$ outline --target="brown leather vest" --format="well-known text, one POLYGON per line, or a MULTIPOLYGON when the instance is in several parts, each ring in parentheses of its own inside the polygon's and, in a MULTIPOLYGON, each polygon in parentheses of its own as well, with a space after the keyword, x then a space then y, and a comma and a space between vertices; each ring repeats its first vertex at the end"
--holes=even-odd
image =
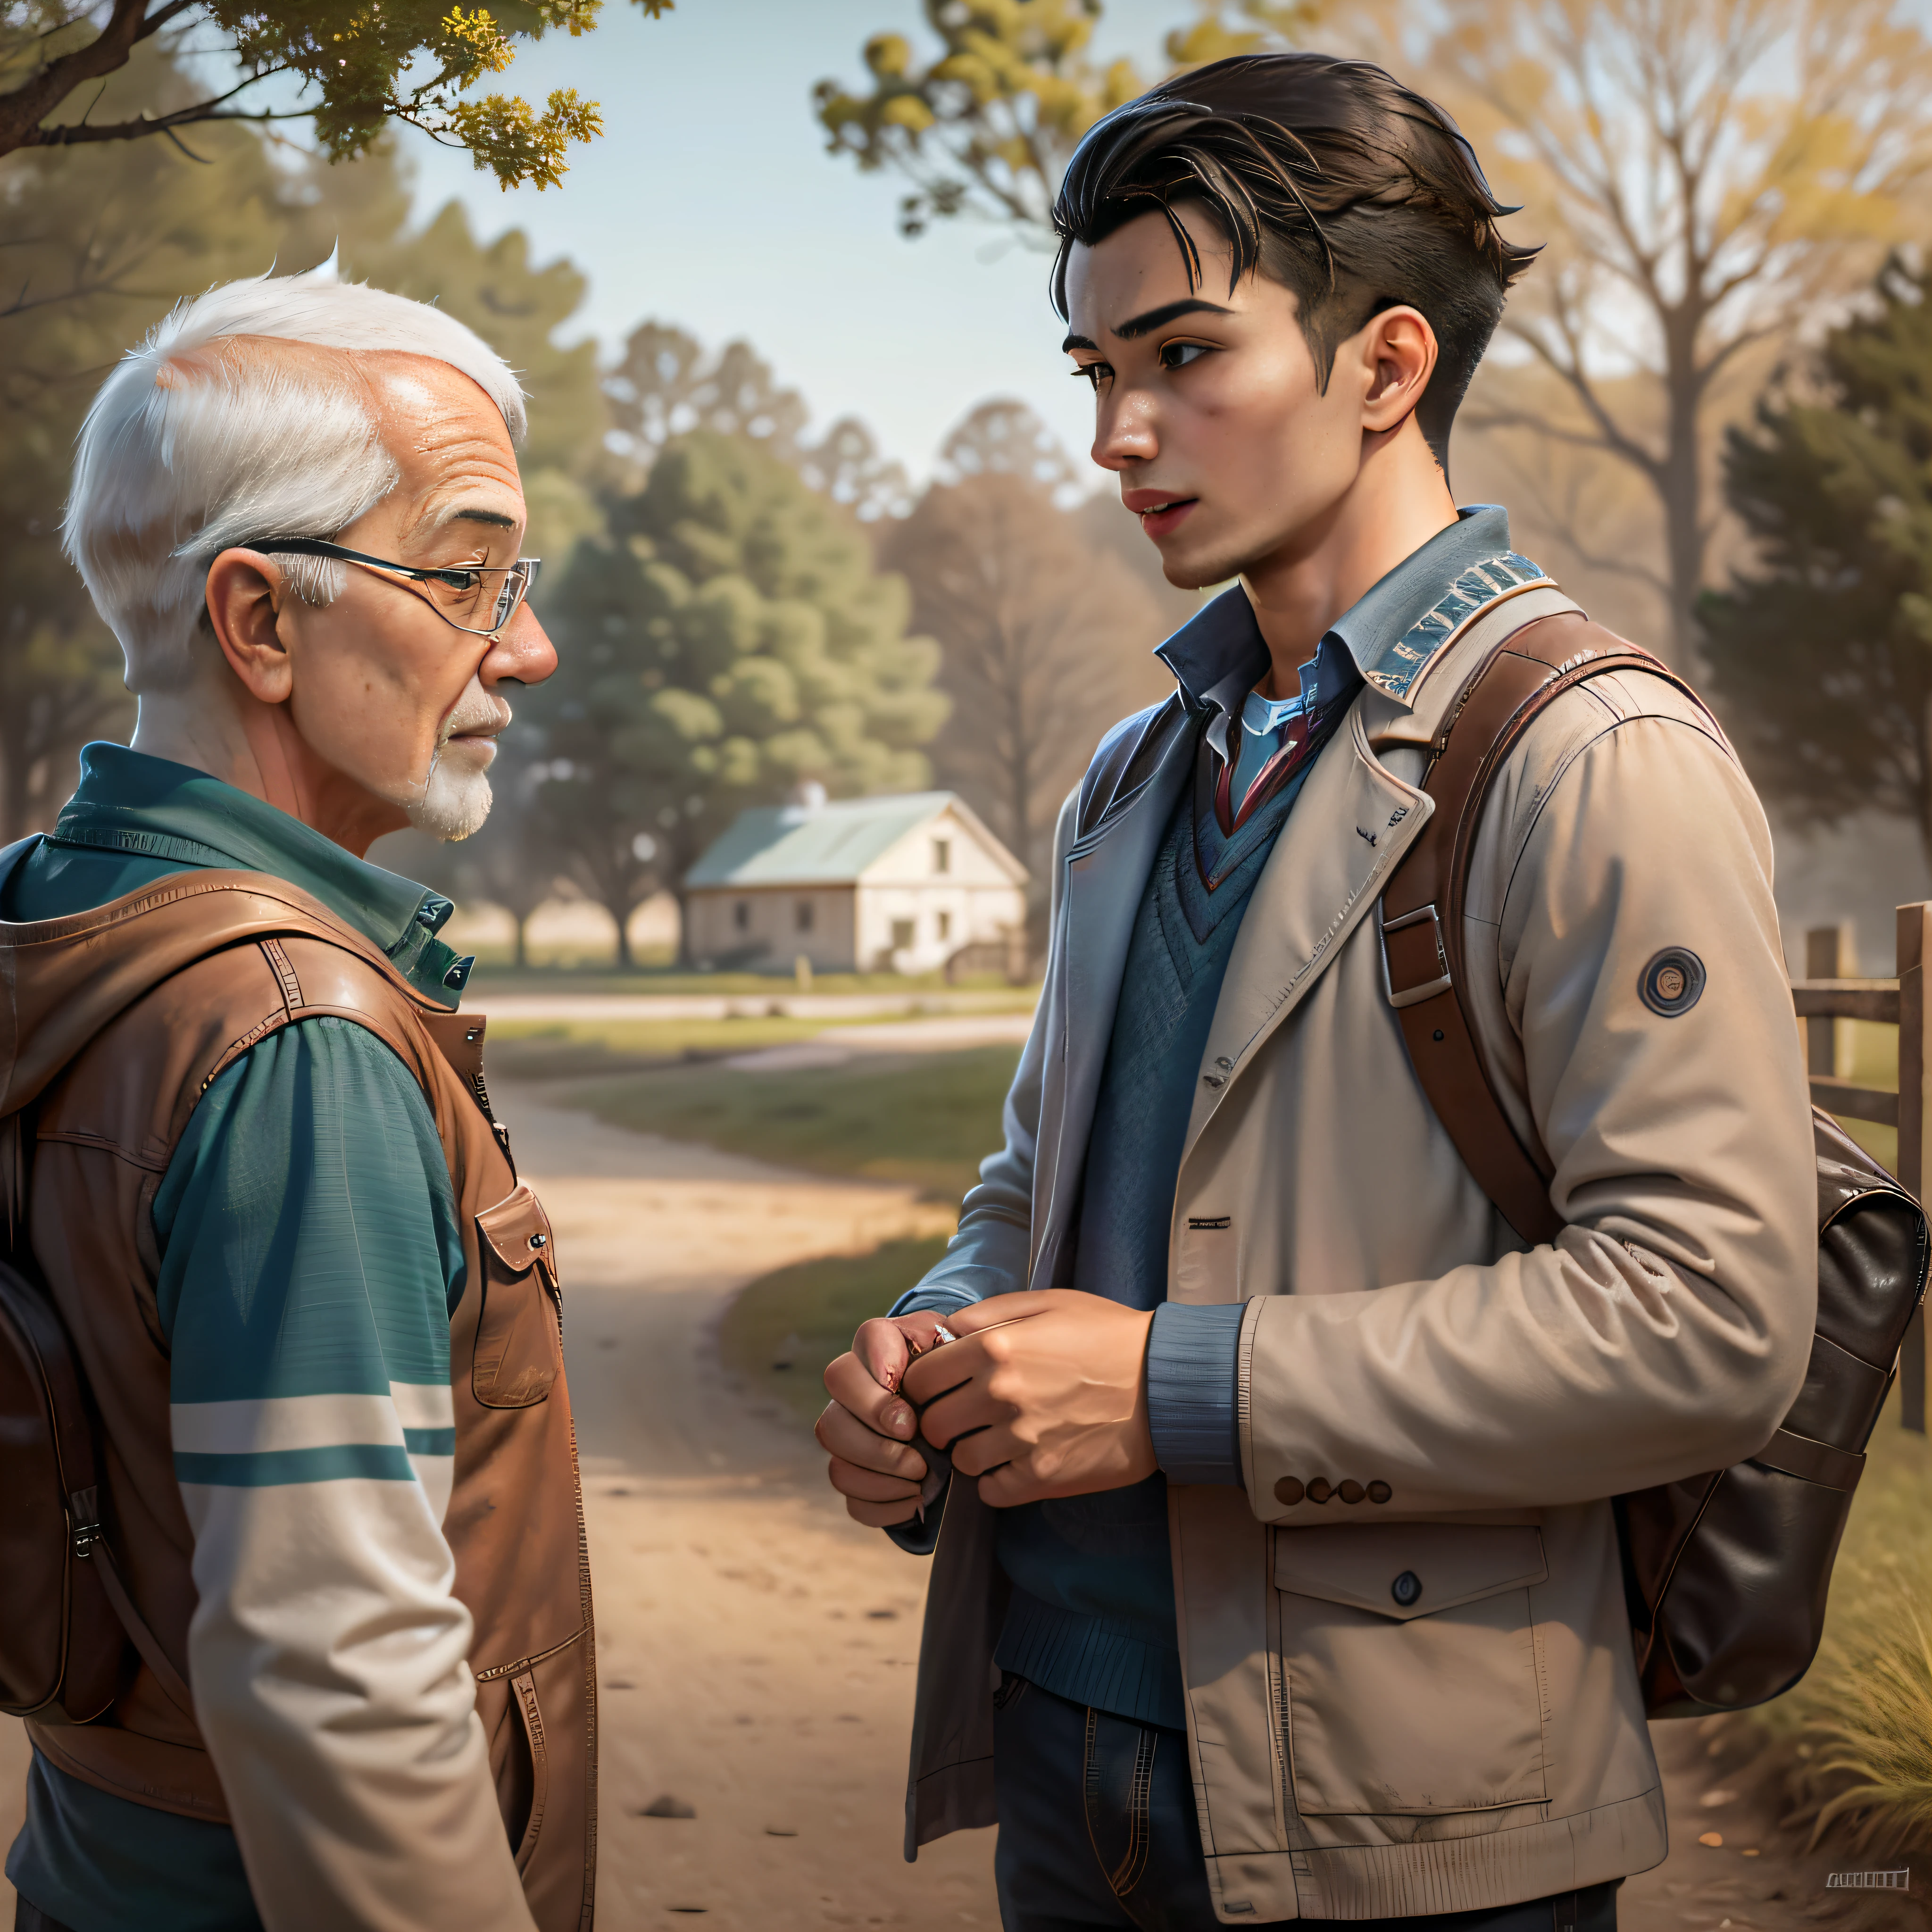
MULTIPOLYGON (((368 1028, 396 1052, 428 1098, 453 1180, 468 1273, 450 1332, 456 1432, 453 1492, 444 1527, 457 1563, 454 1592, 475 1619, 471 1664, 500 1801, 530 1910, 542 1932, 577 1932, 592 1923, 596 1857, 596 1698, 591 1595, 572 1415, 562 1358, 557 1252, 544 1208, 515 1177, 506 1138, 490 1119, 482 1075, 482 1018, 442 1010, 413 991, 370 944, 300 890, 258 873, 186 872, 102 908, 55 921, 0 925, 0 1030, 1 1112, 35 1104, 28 1223, 33 1252, 66 1322, 100 1415, 105 1516, 136 1604, 183 1675, 196 1593, 190 1575, 191 1534, 172 1467, 168 1360, 157 1310, 152 1202, 180 1137, 208 1083, 252 1045, 293 1021, 332 1014, 368 1028)), ((226 1819, 220 1780, 199 1735, 130 1650, 123 1692, 104 1716, 84 1726, 30 1720, 32 1741, 60 1769, 116 1795, 192 1818, 226 1819)))

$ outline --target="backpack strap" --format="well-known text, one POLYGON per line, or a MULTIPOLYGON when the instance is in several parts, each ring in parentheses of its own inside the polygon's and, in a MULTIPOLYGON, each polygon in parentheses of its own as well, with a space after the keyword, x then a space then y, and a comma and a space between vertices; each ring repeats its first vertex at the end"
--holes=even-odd
POLYGON ((1495 777, 1537 716, 1574 686, 1613 671, 1636 670, 1664 680, 1705 709, 1692 688, 1651 654, 1574 612, 1532 620, 1502 639, 1465 682, 1430 750, 1422 786, 1436 808, 1385 886, 1381 907, 1385 981, 1418 1082, 1466 1167, 1517 1235, 1533 1246, 1552 1241, 1564 1224, 1549 1199, 1550 1166, 1542 1149, 1523 1144, 1490 1081, 1459 989, 1468 982, 1462 916, 1476 830, 1495 777))

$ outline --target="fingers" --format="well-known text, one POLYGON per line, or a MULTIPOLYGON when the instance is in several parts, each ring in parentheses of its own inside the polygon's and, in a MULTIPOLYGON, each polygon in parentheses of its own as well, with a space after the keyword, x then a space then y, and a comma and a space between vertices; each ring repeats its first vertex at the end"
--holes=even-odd
POLYGON ((927 1472, 925 1459, 912 1444, 893 1440, 874 1431, 836 1400, 823 1412, 814 1430, 818 1442, 835 1460, 916 1486, 927 1472))
MULTIPOLYGON (((865 1426, 882 1436, 908 1442, 916 1432, 915 1418, 910 1406, 892 1388, 882 1385, 855 1349, 836 1359, 824 1372, 824 1385, 833 1402, 856 1418, 865 1426)), ((867 1328, 892 1324, 867 1323, 855 1340, 864 1336, 867 1328)))
POLYGON ((921 1486, 859 1466, 836 1456, 830 1457, 827 1476, 832 1486, 848 1498, 868 1502, 898 1504, 919 1500, 921 1486))
POLYGON ((849 1496, 845 1502, 848 1515, 854 1520, 870 1528, 886 1528, 912 1521, 919 1511, 916 1496, 911 1502, 898 1504, 868 1503, 849 1496))
POLYGON ((914 1351, 902 1324, 886 1318, 874 1318, 862 1323, 855 1334, 852 1352, 862 1369, 880 1388, 888 1393, 897 1391, 914 1351))

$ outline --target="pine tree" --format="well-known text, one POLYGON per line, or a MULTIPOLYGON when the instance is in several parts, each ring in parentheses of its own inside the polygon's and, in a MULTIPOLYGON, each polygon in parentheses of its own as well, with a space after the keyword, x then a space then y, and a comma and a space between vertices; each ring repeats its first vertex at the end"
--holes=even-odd
POLYGON ((1932 853, 1932 275, 1893 260, 1880 274, 1870 309, 1834 329, 1821 345, 1806 392, 1786 388, 1760 406, 1756 434, 1732 432, 1725 457, 1725 485, 1730 503, 1760 546, 1757 568, 1735 575, 1731 591, 1704 599, 1711 687, 1762 792, 1828 824, 1870 808, 1914 818, 1932 853))
POLYGON ((849 514, 812 491, 793 468, 742 438, 700 430, 665 448, 640 492, 610 505, 608 538, 584 542, 543 615, 560 649, 559 674, 531 694, 530 712, 546 724, 545 761, 537 806, 584 886, 617 922, 620 964, 630 963, 622 934, 632 910, 661 885, 676 888, 698 855, 745 806, 775 801, 807 779, 845 795, 920 788, 929 778, 922 751, 946 716, 946 700, 933 688, 938 647, 905 633, 909 598, 900 580, 878 574, 866 535, 849 514))

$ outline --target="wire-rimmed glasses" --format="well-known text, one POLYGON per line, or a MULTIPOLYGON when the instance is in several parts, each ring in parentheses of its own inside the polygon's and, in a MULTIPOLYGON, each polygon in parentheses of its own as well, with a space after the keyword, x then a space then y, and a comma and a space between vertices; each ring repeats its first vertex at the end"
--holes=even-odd
POLYGON ((428 568, 410 566, 367 555, 316 538, 284 538, 252 542, 236 546, 267 554, 296 554, 339 560, 428 587, 423 599, 451 627, 470 634, 494 638, 511 620, 531 592, 541 566, 541 559, 520 559, 510 566, 467 566, 428 568))

